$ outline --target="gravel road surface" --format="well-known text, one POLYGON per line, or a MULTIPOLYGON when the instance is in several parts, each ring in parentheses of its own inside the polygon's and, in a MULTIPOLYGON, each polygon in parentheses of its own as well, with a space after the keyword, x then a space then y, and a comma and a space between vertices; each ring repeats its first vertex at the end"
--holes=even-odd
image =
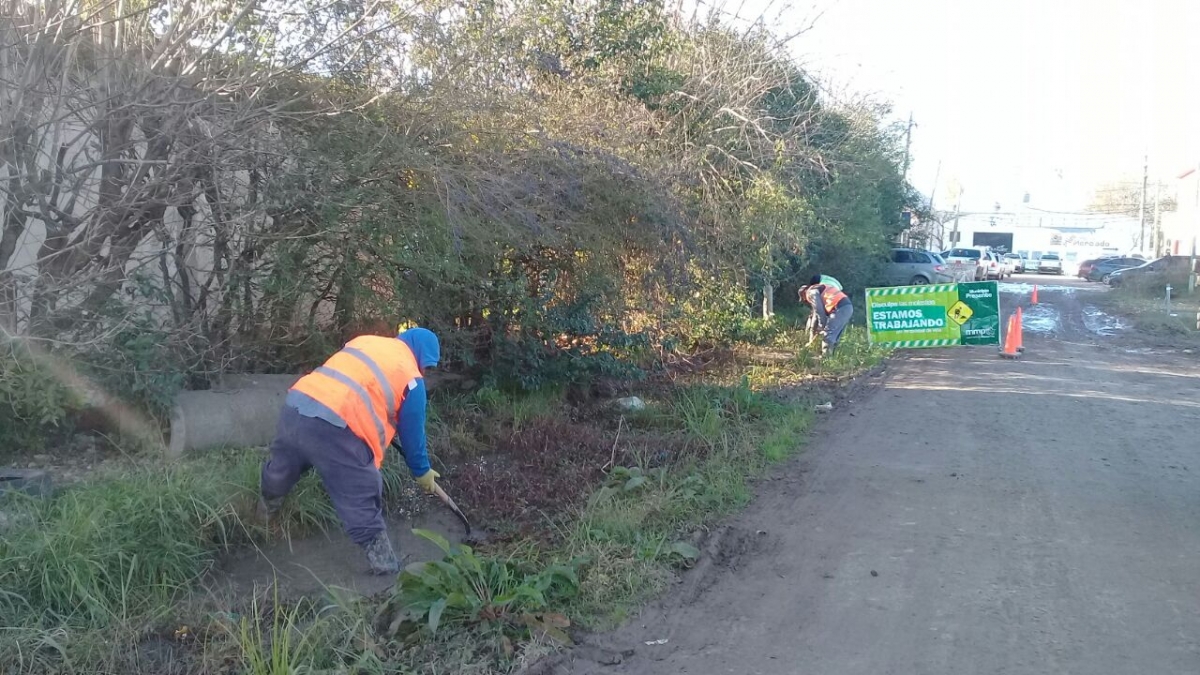
POLYGON ((1102 312, 1096 284, 1019 278, 1002 286, 1004 312, 1028 301, 1032 283, 1040 283, 1040 305, 1028 313, 1025 358, 1008 362, 988 348, 915 351, 894 361, 879 385, 826 418, 806 453, 763 484, 753 506, 716 533, 710 562, 688 576, 673 592, 612 635, 594 638, 607 650, 632 650, 619 665, 599 665, 585 648, 550 672, 656 674, 950 675, 1001 674, 1159 675, 1200 673, 1200 366, 1192 353, 1140 343, 1119 320, 1102 312))

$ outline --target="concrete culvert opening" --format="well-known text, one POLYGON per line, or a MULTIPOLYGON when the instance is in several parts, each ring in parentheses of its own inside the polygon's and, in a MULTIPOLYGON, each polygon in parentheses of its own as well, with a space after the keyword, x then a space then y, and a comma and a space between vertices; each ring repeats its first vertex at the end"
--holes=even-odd
POLYGON ((296 374, 279 375, 248 375, 228 376, 208 391, 186 391, 178 393, 172 410, 170 436, 168 451, 171 457, 180 457, 185 453, 225 447, 250 447, 267 445, 272 440, 280 411, 288 390, 301 376, 296 374))

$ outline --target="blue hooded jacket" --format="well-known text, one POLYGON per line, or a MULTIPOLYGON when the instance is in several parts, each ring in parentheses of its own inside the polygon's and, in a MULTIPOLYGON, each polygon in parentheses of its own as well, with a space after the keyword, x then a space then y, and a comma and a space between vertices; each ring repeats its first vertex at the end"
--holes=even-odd
MULTIPOLYGON (((405 397, 399 412, 397 428, 399 444, 408 466, 414 477, 420 477, 430 470, 427 448, 426 427, 427 401, 427 392, 423 378, 417 380, 405 397)), ((414 354, 419 368, 423 375, 428 367, 436 367, 440 360, 440 344, 434 332, 424 328, 416 327, 404 331, 398 335, 398 339, 405 343, 414 354)))
POLYGON ((438 338, 430 329, 415 327, 402 332, 397 337, 408 346, 413 353, 422 372, 429 367, 436 367, 440 360, 440 346, 438 338))

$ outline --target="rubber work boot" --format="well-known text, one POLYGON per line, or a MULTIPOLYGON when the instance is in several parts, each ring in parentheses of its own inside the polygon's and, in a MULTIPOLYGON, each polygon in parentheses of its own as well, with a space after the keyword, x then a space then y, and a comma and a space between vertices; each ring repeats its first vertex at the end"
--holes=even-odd
POLYGON ((369 572, 376 575, 396 575, 399 571, 399 562, 386 531, 382 531, 370 542, 364 547, 370 567, 369 572))
POLYGON ((277 498, 267 499, 261 496, 255 511, 256 520, 264 527, 269 526, 277 515, 283 502, 283 498, 277 498))

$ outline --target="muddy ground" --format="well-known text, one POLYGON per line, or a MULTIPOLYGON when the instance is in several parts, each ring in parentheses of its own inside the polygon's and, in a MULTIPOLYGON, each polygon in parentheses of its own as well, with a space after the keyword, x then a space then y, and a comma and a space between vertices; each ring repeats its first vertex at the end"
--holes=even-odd
POLYGON ((884 675, 1200 673, 1200 364, 1191 351, 1138 337, 1119 319, 1102 311, 1103 288, 1081 282, 1018 278, 1001 286, 1005 311, 1026 304, 1026 353, 1020 361, 1002 360, 989 348, 919 351, 899 358, 872 393, 829 415, 804 455, 764 483, 752 507, 714 533, 704 562, 664 599, 611 635, 590 637, 593 645, 534 668, 543 673, 884 675), (1028 306, 1033 282, 1040 283, 1040 306, 1028 306))
MULTIPOLYGON (((240 596, 278 584, 282 594, 288 597, 319 594, 329 587, 348 589, 364 595, 372 595, 391 588, 395 581, 394 577, 368 574, 364 552, 339 530, 298 538, 276 540, 265 546, 243 549, 220 561, 218 568, 204 582, 205 592, 220 596, 228 594, 240 596)), ((442 553, 435 544, 412 533, 414 527, 436 532, 455 543, 463 541, 464 528, 454 515, 431 504, 429 509, 412 520, 389 520, 389 536, 404 565, 441 559, 442 553)))
MULTIPOLYGON (((402 467, 406 492, 390 497, 399 503, 387 517, 389 535, 404 565, 441 559, 443 553, 431 542, 412 533, 414 528, 430 530, 453 542, 478 546, 547 536, 552 520, 587 496, 604 477, 602 467, 615 456, 620 457, 648 440, 634 433, 626 433, 616 442, 604 436, 603 422, 594 420, 596 426, 556 419, 539 419, 520 431, 499 433, 491 454, 469 458, 434 458, 443 476, 439 482, 465 512, 474 529, 468 538, 463 523, 435 497, 419 495, 402 467)), ((333 586, 372 595, 392 587, 394 578, 369 575, 364 553, 338 530, 288 539, 277 539, 262 547, 240 549, 224 557, 205 580, 206 592, 219 597, 231 593, 238 595, 279 582, 279 591, 287 596, 311 595, 333 586)), ((395 453, 388 461, 400 462, 399 455, 395 453)))

